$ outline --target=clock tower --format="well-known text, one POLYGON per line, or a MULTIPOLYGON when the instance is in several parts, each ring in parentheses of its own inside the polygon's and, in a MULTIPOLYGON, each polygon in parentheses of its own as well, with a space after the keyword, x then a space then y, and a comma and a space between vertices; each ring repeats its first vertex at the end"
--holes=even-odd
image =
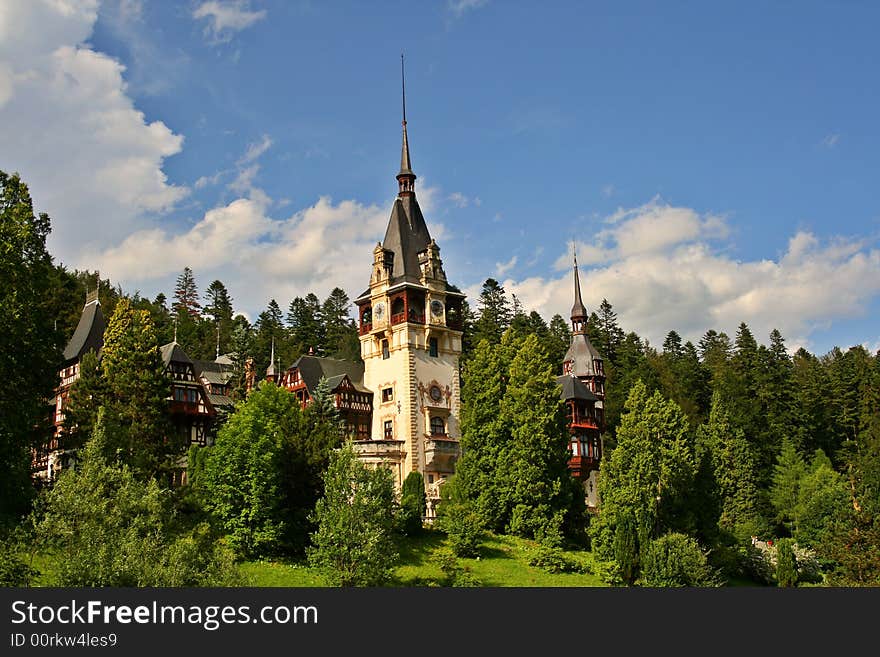
POLYGON ((462 343, 462 305, 465 295, 448 283, 440 256, 440 248, 431 237, 415 195, 415 175, 411 168, 404 104, 401 164, 397 179, 399 188, 383 241, 374 247, 370 286, 354 301, 358 308, 361 355, 364 362, 364 384, 374 395, 371 434, 368 440, 355 441, 355 448, 362 461, 391 468, 399 487, 410 472, 418 470, 424 477, 428 499, 428 518, 433 517, 441 484, 451 475, 460 452, 460 400, 459 361, 462 343))

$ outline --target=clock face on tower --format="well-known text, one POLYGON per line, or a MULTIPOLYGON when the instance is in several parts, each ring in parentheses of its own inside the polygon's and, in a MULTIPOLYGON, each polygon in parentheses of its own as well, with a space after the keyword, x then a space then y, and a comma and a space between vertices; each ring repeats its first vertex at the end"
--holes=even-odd
POLYGON ((384 303, 380 302, 374 305, 373 312, 374 318, 377 322, 382 320, 384 317, 384 312, 385 310, 384 303))
POLYGON ((431 312, 433 316, 438 317, 442 317, 444 307, 442 302, 438 300, 432 300, 430 306, 431 312))

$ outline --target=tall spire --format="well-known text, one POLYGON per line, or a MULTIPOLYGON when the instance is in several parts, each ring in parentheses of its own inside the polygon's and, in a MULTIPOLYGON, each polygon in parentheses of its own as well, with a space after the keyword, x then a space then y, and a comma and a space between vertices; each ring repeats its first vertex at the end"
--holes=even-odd
POLYGON ((274 381, 276 373, 275 362, 275 340, 273 335, 271 343, 271 348, 270 363, 267 369, 266 375, 267 379, 274 381))
POLYGON ((576 256, 576 247, 573 255, 574 263, 574 303, 571 313, 571 320, 574 333, 579 333, 584 331, 586 327, 587 312, 582 300, 579 279, 579 275, 576 256))
POLYGON ((405 85, 404 56, 402 52, 401 58, 402 100, 403 119, 402 122, 402 140, 401 163, 400 170, 396 177, 399 184, 399 195, 410 195, 414 193, 414 183, 416 176, 412 171, 408 141, 407 128, 405 98, 405 85))

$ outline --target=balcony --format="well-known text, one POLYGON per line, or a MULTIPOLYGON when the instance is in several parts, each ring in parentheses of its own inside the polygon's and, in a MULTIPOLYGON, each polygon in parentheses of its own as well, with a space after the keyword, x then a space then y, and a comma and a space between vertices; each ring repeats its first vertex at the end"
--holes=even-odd
POLYGON ((578 479, 588 479, 590 471, 599 471, 599 460, 595 458, 587 456, 571 456, 568 462, 568 466, 572 476, 578 479))
POLYGON ((425 448, 426 468, 432 470, 439 472, 447 472, 452 473, 456 462, 460 455, 460 445, 458 439, 450 438, 444 434, 432 434, 425 439, 425 448))
POLYGON ((404 441, 400 440, 357 440, 352 443, 356 454, 363 460, 398 461, 404 456, 404 441))
POLYGON ((362 322, 360 328, 359 335, 364 335, 368 334, 372 331, 373 327, 372 322, 362 322))

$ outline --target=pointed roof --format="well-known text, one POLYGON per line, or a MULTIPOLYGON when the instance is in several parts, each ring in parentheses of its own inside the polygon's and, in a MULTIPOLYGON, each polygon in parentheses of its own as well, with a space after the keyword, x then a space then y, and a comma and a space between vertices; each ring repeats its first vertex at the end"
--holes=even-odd
POLYGON ((96 297, 85 304, 77 326, 63 353, 65 361, 79 360, 88 350, 94 350, 97 354, 103 346, 103 336, 106 326, 106 321, 102 312, 100 304, 96 297))
POLYGON ((166 367, 172 362, 183 363, 193 365, 193 362, 179 344, 175 341, 161 346, 160 348, 161 356, 164 364, 166 367))
POLYGON ((575 399, 595 402, 600 399, 580 380, 570 375, 557 376, 557 381, 561 386, 560 398, 565 401, 575 399))
POLYGON ((276 374, 275 361, 275 354, 274 335, 272 339, 271 350, 270 363, 267 369, 266 374, 267 377, 272 376, 273 378, 276 374))
POLYGON ((419 264, 418 253, 428 248, 431 238, 425 221, 416 198, 412 196, 397 197, 394 203, 382 247, 394 253, 392 285, 402 282, 420 283, 421 271, 419 264))
POLYGON ((363 386, 364 364, 351 361, 337 359, 302 355, 288 370, 298 369, 300 376, 310 395, 313 393, 322 377, 326 378, 332 391, 346 376, 358 392, 372 392, 363 386))
POLYGON ((587 311, 582 301, 578 270, 576 257, 576 253, 574 256, 574 304, 572 308, 571 315, 571 320, 585 320, 587 317, 587 311))
POLYGON ((402 147, 401 156, 401 167, 398 176, 404 175, 409 176, 416 177, 411 167, 411 163, 406 125, 406 120, 404 119, 402 123, 403 127, 402 147))

